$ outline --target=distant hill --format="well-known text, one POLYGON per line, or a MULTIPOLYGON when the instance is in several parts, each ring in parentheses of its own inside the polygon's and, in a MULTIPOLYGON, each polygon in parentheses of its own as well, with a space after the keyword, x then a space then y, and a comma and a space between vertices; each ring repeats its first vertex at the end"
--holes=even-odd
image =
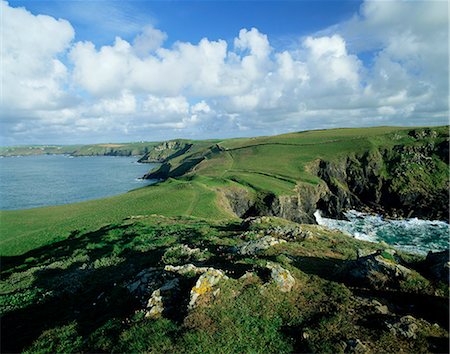
POLYGON ((135 156, 144 155, 159 143, 156 142, 141 142, 137 143, 132 143, 114 144, 110 143, 104 144, 76 145, 42 145, 22 146, 0 147, 0 156, 6 157, 9 156, 24 156, 50 154, 65 154, 75 156, 135 156))

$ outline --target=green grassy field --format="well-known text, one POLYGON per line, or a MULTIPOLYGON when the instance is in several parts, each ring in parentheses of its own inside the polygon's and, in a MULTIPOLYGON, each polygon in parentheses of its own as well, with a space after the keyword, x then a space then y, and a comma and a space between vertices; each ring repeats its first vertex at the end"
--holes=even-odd
POLYGON ((121 195, 108 198, 60 206, 13 211, 1 211, 0 216, 0 247, 2 255, 16 255, 47 244, 67 238, 74 230, 93 230, 106 224, 119 222, 125 218, 132 216, 154 214, 162 214, 166 216, 175 216, 182 215, 216 219, 223 219, 232 217, 230 214, 216 206, 215 193, 203 184, 172 180, 164 183, 135 190, 121 195))
MULTIPOLYGON (((170 160, 172 171, 180 167, 182 171, 185 165, 190 166, 186 161, 201 159, 199 163, 175 180, 173 179, 115 197, 68 205, 27 210, 0 211, 0 251, 2 255, 16 255, 66 237, 76 230, 93 230, 104 224, 115 222, 134 215, 149 214, 160 214, 168 216, 195 216, 214 219, 234 218, 232 214, 225 208, 217 192, 219 188, 227 188, 231 185, 238 185, 253 192, 269 191, 278 195, 287 195, 292 193, 296 183, 319 184, 319 178, 310 172, 308 166, 318 159, 332 160, 349 154, 389 147, 398 144, 414 144, 414 139, 407 134, 412 128, 377 127, 360 129, 339 129, 293 133, 270 137, 249 138, 196 142, 187 153, 170 160), (222 149, 211 150, 211 146, 217 145, 222 149)), ((448 133, 448 126, 434 129, 444 135, 448 133)))
MULTIPOLYGON (((445 310, 447 293, 412 269, 408 280, 399 280, 387 294, 371 289, 369 295, 367 286, 350 281, 359 248, 374 253, 380 245, 354 239, 339 232, 327 230, 315 225, 301 225, 275 218, 265 218, 262 222, 248 226, 235 222, 206 220, 192 217, 176 217, 148 216, 109 225, 93 232, 81 233, 16 257, 4 257, 0 282, 0 313, 2 317, 2 349, 6 352, 45 353, 127 352, 140 353, 284 353, 299 352, 330 353, 341 352, 353 338, 358 338, 373 352, 438 352, 444 348, 448 339, 445 310), (224 270, 228 276, 215 286, 221 290, 212 296, 208 291, 194 309, 186 309, 191 289, 198 278, 191 274, 178 277, 179 285, 174 309, 169 307, 160 318, 145 318, 145 307, 150 293, 132 293, 126 289, 143 272, 155 270, 161 272, 162 282, 172 275, 163 273, 164 265, 182 265, 188 263, 200 264, 224 270), (275 227, 291 230, 302 230, 300 235, 253 255, 239 255, 233 249, 267 234, 280 237, 275 227), (398 321, 404 311, 413 308, 413 316, 423 316, 416 320, 415 339, 407 339, 394 333, 381 323, 398 321), (291 292, 281 292, 276 283, 268 278, 266 262, 274 262, 290 272, 295 281, 291 292), (396 311, 381 315, 377 307, 383 303, 396 311), (182 245, 196 251, 192 254, 184 253, 182 245), (370 300, 354 295, 363 290, 370 300), (427 312, 420 312, 423 301, 427 302, 427 312), (380 302, 371 304, 372 298, 380 302)), ((399 253, 392 257, 392 249, 383 248, 384 259, 410 267, 417 266, 419 259, 399 253)))

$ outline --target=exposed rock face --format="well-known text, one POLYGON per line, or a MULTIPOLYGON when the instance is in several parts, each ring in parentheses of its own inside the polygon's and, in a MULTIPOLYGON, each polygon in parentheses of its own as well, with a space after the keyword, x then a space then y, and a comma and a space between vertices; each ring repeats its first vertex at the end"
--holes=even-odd
POLYGON ((282 292, 290 292, 295 283, 295 279, 288 270, 285 269, 278 264, 270 262, 268 262, 266 266, 271 272, 271 277, 275 282, 278 288, 282 292))
POLYGON ((398 336, 402 336, 408 339, 414 339, 418 336, 417 335, 416 333, 419 327, 418 328, 417 320, 412 316, 408 315, 403 317, 397 322, 393 324, 388 324, 388 327, 392 333, 398 336))
POLYGON ((248 192, 242 193, 230 193, 225 192, 224 194, 228 201, 231 209, 237 216, 245 218, 249 217, 266 215, 279 217, 300 223, 315 223, 314 213, 317 209, 317 204, 322 198, 326 196, 329 191, 327 186, 323 183, 315 186, 307 184, 301 183, 296 186, 293 195, 285 196, 277 196, 270 193, 266 194, 262 193, 252 198, 248 192))
POLYGON ((147 304, 147 311, 145 315, 146 318, 157 318, 161 317, 164 311, 170 310, 170 308, 174 306, 173 301, 177 292, 179 292, 179 280, 176 278, 167 282, 161 287, 153 292, 147 304))
POLYGON ((423 263, 423 267, 426 272, 434 279, 439 281, 450 282, 450 273, 449 275, 450 267, 449 249, 441 252, 429 252, 424 262, 423 263))
POLYGON ((216 296, 220 290, 216 286, 222 279, 226 279, 228 278, 223 271, 212 268, 209 268, 205 273, 201 275, 194 286, 191 291, 190 296, 189 308, 192 308, 196 306, 199 298, 204 297, 210 295, 216 296))
POLYGON ((277 244, 283 243, 287 243, 286 242, 285 240, 275 238, 271 236, 265 236, 257 240, 249 241, 245 243, 239 247, 238 253, 242 255, 254 255, 259 253, 277 244))
POLYGON ((315 223, 314 213, 317 209, 317 203, 329 193, 328 188, 325 184, 320 184, 316 186, 301 183, 297 185, 295 189, 295 194, 291 196, 280 196, 274 199, 270 207, 268 215, 278 216, 290 220, 301 223, 315 223))
POLYGON ((253 206, 255 203, 252 197, 248 191, 244 189, 235 188, 231 189, 229 188, 222 191, 221 192, 227 201, 232 212, 233 212, 239 217, 244 217, 253 206))
POLYGON ((349 269, 349 273, 353 280, 376 289, 384 289, 387 287, 398 287, 400 281, 411 279, 418 275, 410 269, 398 263, 391 259, 384 258, 380 251, 366 256, 364 256, 359 258, 350 265, 349 269))
POLYGON ((163 163, 169 160, 186 152, 193 145, 182 141, 175 140, 171 141, 166 141, 156 146, 149 152, 144 155, 138 162, 143 163, 163 163))
POLYGON ((317 160, 307 168, 310 172, 321 178, 322 182, 316 185, 302 183, 297 185, 293 195, 285 196, 277 196, 271 193, 261 194, 252 200, 243 195, 226 194, 232 208, 238 216, 243 217, 263 215, 277 216, 300 223, 315 223, 314 213, 318 208, 328 217, 342 217, 345 210, 350 209, 366 210, 393 217, 421 217, 427 219, 449 220, 449 182, 448 178, 449 144, 448 138, 437 138, 437 133, 430 129, 412 130, 410 134, 417 142, 397 145, 390 148, 372 150, 359 154, 351 154, 333 161, 317 160))
POLYGON ((189 275, 193 276, 207 272, 209 270, 213 269, 215 268, 201 267, 197 267, 192 264, 188 264, 180 266, 166 265, 164 269, 165 271, 179 274, 183 276, 189 276, 189 275))

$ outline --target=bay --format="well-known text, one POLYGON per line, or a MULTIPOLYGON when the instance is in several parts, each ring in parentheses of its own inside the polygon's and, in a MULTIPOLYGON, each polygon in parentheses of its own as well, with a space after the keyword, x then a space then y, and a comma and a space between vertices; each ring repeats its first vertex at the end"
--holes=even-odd
POLYGON ((32 155, 34 156, 6 157, 0 159, 0 210, 22 209, 65 204, 100 198, 119 194, 154 183, 156 180, 145 180, 139 179, 157 164, 137 164, 138 157, 124 157, 102 156, 76 157, 64 155, 32 155))

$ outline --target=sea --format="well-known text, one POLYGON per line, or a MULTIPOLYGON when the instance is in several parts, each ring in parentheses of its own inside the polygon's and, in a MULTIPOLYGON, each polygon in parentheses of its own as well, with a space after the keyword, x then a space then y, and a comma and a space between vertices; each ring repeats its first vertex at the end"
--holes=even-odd
POLYGON ((449 249, 449 242, 450 228, 449 224, 443 221, 433 220, 422 220, 417 218, 413 218, 398 220, 385 219, 380 215, 364 213, 354 210, 350 210, 344 213, 346 220, 339 220, 323 217, 318 209, 314 215, 318 224, 326 227, 330 229, 335 229, 358 239, 365 240, 371 242, 384 242, 398 249, 411 253, 426 255, 430 251, 435 252, 449 249))
MULTIPOLYGON (((155 183, 155 180, 142 180, 142 176, 158 164, 137 164, 138 157, 123 157, 101 156, 77 157, 66 155, 34 155, 30 156, 6 157, 0 158, 0 210, 24 209, 65 204, 116 195, 155 183)), ((383 241, 401 250, 419 254, 425 254, 430 251, 438 251, 448 249, 450 228, 447 222, 432 220, 421 220, 416 218, 400 220, 386 220, 382 216, 363 213, 354 210, 346 211, 345 216, 346 220, 338 220, 323 217, 318 209, 314 215, 318 224, 332 229, 336 229, 358 239, 375 242, 383 241)))
POLYGON ((0 210, 24 209, 65 204, 111 196, 127 192, 156 182, 155 180, 142 180, 142 176, 158 164, 143 164, 137 163, 138 157, 89 156, 75 157, 67 155, 33 155, 29 156, 6 157, 0 158, 0 210))

